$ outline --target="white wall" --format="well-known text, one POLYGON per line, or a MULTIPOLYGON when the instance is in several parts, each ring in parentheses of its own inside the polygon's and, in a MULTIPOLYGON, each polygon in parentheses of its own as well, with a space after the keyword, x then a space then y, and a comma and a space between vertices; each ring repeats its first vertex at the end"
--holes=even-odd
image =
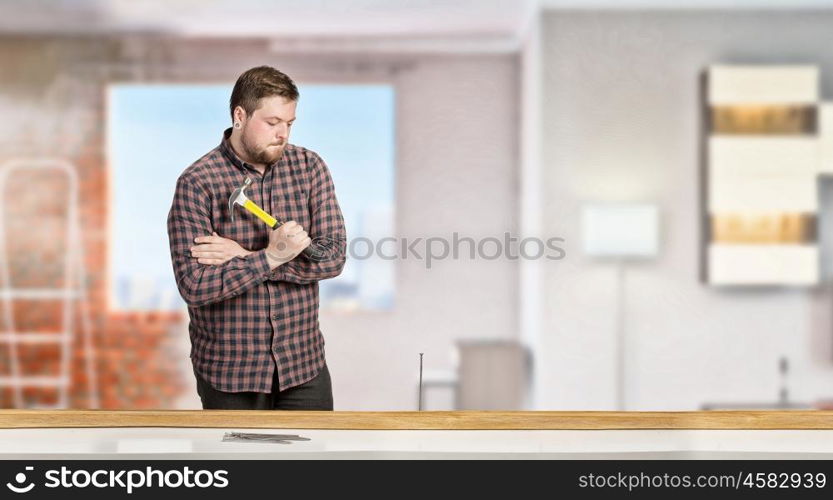
POLYGON ((626 283, 626 327, 632 346, 628 373, 627 410, 694 410, 705 402, 775 402, 778 390, 777 360, 783 354, 792 362, 789 383, 792 398, 806 403, 833 395, 833 353, 831 349, 833 296, 826 290, 796 290, 718 291, 699 282, 698 77, 706 66, 715 63, 809 63, 822 65, 822 97, 833 99, 833 12, 673 11, 633 12, 549 11, 543 21, 543 107, 544 231, 566 239, 567 259, 546 267, 540 369, 537 409, 613 409, 614 401, 615 268, 590 261, 581 255, 578 217, 581 201, 608 200, 654 201, 660 206, 664 236, 659 260, 629 268, 626 283))
MULTIPOLYGON (((451 237, 453 231, 472 238, 502 237, 505 230, 517 236, 518 176, 517 56, 511 55, 432 57, 420 58, 402 68, 394 78, 397 96, 396 233, 400 238, 451 237)), ((450 370, 454 367, 453 350, 455 340, 470 338, 496 339, 517 338, 517 261, 451 260, 435 263, 427 270, 424 261, 408 259, 396 262, 396 305, 392 312, 363 312, 344 314, 322 312, 320 320, 334 386, 336 410, 416 410, 420 351, 425 353, 425 371, 450 370)))

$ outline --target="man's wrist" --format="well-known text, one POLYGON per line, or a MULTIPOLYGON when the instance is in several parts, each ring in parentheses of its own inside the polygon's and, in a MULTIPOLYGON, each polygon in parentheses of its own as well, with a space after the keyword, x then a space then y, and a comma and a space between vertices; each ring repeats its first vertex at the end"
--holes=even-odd
POLYGON ((284 264, 289 261, 285 257, 274 253, 267 247, 264 251, 270 270, 273 270, 278 267, 284 264))

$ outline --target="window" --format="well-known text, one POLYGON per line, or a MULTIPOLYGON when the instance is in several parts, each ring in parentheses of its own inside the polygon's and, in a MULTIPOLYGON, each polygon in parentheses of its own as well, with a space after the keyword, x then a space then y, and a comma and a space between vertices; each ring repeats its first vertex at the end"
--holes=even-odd
MULTIPOLYGON (((112 85, 108 113, 108 141, 111 182, 109 267, 111 307, 116 310, 142 311, 179 309, 183 307, 173 276, 167 238, 166 221, 177 178, 185 168, 220 142, 222 131, 229 127, 228 101, 233 85, 112 85)), ((394 91, 390 85, 302 85, 297 118, 289 141, 320 153, 330 169, 347 228, 349 242, 358 238, 374 241, 393 234, 394 180, 394 91)), ((365 244, 355 258, 351 254, 341 276, 320 282, 322 308, 349 310, 392 308, 394 293, 394 263, 374 255, 366 258, 365 244)))

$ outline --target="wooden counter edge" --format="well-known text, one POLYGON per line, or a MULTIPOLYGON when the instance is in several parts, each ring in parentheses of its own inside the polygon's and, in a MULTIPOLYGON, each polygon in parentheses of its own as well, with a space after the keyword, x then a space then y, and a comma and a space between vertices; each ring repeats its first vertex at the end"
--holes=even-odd
POLYGON ((833 429, 833 411, 780 410, 760 411, 635 412, 498 411, 355 412, 349 411, 325 412, 282 411, 184 410, 10 410, 0 410, 0 429, 23 428, 142 427, 237 428, 316 429, 389 430, 614 430, 637 429, 833 429))

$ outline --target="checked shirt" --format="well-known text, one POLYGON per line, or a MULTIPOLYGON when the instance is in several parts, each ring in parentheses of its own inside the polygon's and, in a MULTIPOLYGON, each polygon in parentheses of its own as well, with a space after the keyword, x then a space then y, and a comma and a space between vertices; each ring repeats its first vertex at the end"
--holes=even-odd
POLYGON ((346 231, 329 170, 317 153, 288 143, 280 159, 267 167, 262 175, 239 158, 229 145, 229 129, 224 132, 221 144, 188 167, 178 179, 167 225, 172 262, 178 289, 188 306, 190 320, 191 358, 195 372, 218 390, 226 392, 272 392, 273 370, 278 369, 279 391, 313 380, 325 363, 324 340, 318 321, 319 298, 318 281, 337 276, 344 266, 346 254, 346 231), (281 222, 294 220, 306 230, 316 247, 326 256, 315 263, 302 254, 271 271, 265 255, 270 227, 238 205, 232 222, 228 202, 233 191, 242 185, 247 176, 253 180, 245 195, 281 222), (236 257, 221 265, 201 265, 190 253, 197 237, 211 235, 213 231, 254 252, 246 257, 236 257))

